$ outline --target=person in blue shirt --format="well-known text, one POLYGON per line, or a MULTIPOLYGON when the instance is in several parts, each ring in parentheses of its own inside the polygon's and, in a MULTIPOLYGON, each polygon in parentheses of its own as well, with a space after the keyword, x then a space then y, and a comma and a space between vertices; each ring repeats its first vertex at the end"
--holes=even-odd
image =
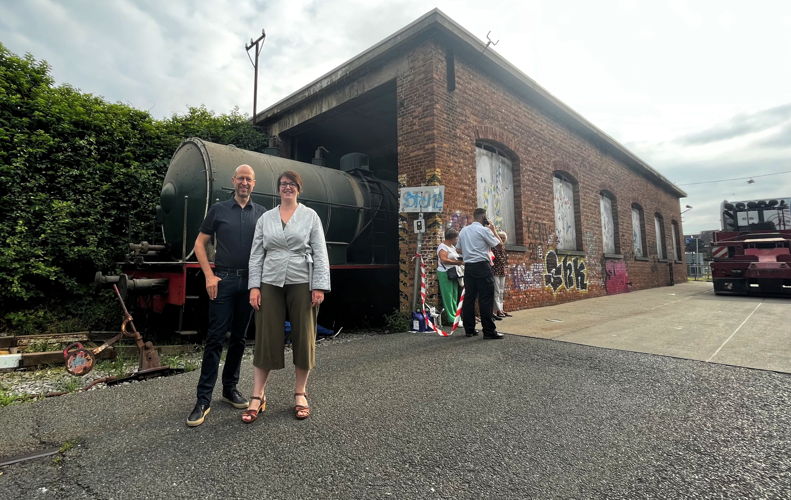
POLYGON ((491 252, 493 248, 502 243, 496 227, 487 220, 485 208, 476 208, 473 214, 474 222, 462 229, 459 235, 459 245, 465 265, 465 297, 462 309, 462 319, 465 332, 468 337, 479 335, 475 328, 475 301, 478 300, 483 334, 483 339, 500 339, 504 336, 497 332, 493 318, 495 282, 492 266, 491 252))

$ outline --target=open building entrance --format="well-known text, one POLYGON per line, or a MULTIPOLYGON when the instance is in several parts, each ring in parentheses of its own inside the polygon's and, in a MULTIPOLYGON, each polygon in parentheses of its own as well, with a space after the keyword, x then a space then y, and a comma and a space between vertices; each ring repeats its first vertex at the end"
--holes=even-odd
MULTIPOLYGON (((396 99, 396 81, 391 81, 288 129, 283 130, 278 136, 282 142, 281 151, 290 158, 302 162, 315 162, 316 152, 320 147, 324 167, 341 170, 341 157, 351 153, 362 153, 368 156, 368 168, 372 176, 387 182, 390 187, 386 196, 391 199, 385 204, 392 215, 382 219, 360 236, 370 239, 370 245, 376 248, 369 259, 364 252, 351 256, 349 265, 332 266, 332 293, 328 294, 320 312, 319 323, 328 327, 340 325, 363 328, 382 324, 384 316, 399 308, 398 262, 397 187, 396 181, 398 172, 396 99)), ((307 104, 307 106, 328 104, 316 102, 307 104)))

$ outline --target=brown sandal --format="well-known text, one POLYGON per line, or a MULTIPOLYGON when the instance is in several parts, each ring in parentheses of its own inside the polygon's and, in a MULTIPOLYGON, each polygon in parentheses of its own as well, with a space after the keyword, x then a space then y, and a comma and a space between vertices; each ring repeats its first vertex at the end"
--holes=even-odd
POLYGON ((266 405, 266 398, 262 399, 261 397, 257 397, 253 396, 250 400, 259 400, 260 402, 258 409, 248 409, 243 412, 241 418, 244 423, 252 423, 257 419, 259 414, 265 411, 266 405))
MULTIPOLYGON (((311 412, 310 407, 301 405, 295 405, 294 409, 295 411, 295 418, 301 420, 306 419, 310 416, 311 412)), ((307 392, 301 392, 299 393, 294 393, 295 397, 299 396, 303 396, 307 398, 307 392)))

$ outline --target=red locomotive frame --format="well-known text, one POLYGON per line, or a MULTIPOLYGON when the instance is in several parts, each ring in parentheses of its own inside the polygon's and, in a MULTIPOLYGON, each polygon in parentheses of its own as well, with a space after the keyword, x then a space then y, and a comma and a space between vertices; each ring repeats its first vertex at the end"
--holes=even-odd
POLYGON ((730 203, 726 201, 722 203, 722 216, 723 230, 714 233, 712 248, 714 259, 711 264, 711 270, 715 293, 733 295, 778 295, 791 296, 791 216, 788 199, 770 199, 730 203))

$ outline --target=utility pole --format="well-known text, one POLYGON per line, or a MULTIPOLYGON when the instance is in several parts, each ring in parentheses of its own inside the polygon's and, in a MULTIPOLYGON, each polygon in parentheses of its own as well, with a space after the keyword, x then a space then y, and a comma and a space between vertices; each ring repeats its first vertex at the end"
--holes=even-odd
POLYGON ((265 37, 266 37, 264 29, 262 29, 261 35, 258 39, 254 40, 251 38, 250 42, 245 47, 249 58, 250 58, 254 68, 254 92, 253 113, 252 117, 253 123, 255 126, 257 109, 257 92, 258 70, 258 65, 259 55, 264 42, 265 37), (253 47, 255 47, 255 61, 251 60, 249 51, 253 47))

